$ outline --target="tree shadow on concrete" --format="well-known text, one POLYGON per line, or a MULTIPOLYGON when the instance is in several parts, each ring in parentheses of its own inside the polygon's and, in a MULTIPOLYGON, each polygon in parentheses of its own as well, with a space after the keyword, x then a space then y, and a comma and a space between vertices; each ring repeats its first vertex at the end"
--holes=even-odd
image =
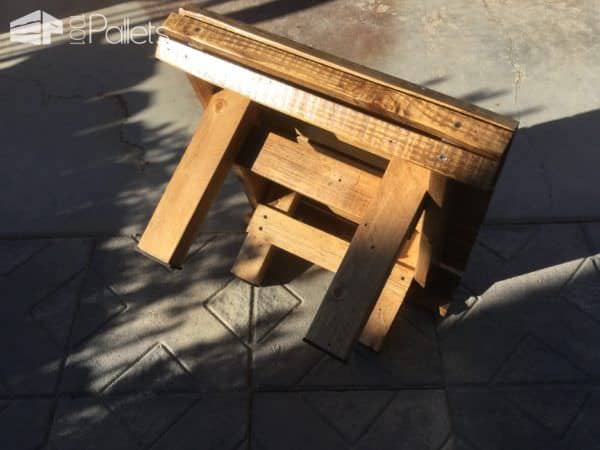
MULTIPOLYGON (((120 442, 128 448, 168 445, 177 436, 191 443, 211 432, 218 437, 216 448, 235 448, 247 439, 252 412, 248 399, 265 391, 441 390, 459 384, 510 390, 533 384, 590 383, 600 374, 598 310, 585 289, 597 283, 598 230, 584 224, 495 224, 483 228, 454 307, 437 329, 432 314, 406 302, 380 355, 358 346, 345 366, 301 342, 332 275, 313 267, 282 285, 254 288, 232 278, 229 271, 244 235, 232 233, 201 234, 182 272, 169 272, 135 253, 131 237, 18 241, 9 255, 12 262, 2 276, 4 360, 0 372, 0 410, 4 431, 32 412, 34 402, 40 403, 40 439, 24 440, 21 449, 50 443, 50 448, 83 448, 93 440, 106 449, 120 442), (212 429, 200 427, 204 404, 211 408, 224 404, 208 423, 212 429), (536 370, 523 372, 522 359, 536 370), (222 432, 214 433, 218 423, 228 423, 222 432)), ((190 127, 165 116, 154 123, 144 115, 153 104, 154 89, 143 85, 158 71, 149 47, 124 48, 99 45, 92 47, 62 46, 38 54, 1 72, 4 101, 15 103, 2 114, 2 133, 15 137, 2 149, 6 218, 4 234, 36 235, 43 228, 52 236, 59 227, 72 237, 86 223, 86 234, 114 234, 146 222, 190 135, 190 127)), ((594 132, 600 116, 596 111, 520 130, 500 178, 490 217, 506 203, 551 205, 558 212, 583 210, 588 202, 597 200, 593 182, 598 160, 594 132), (557 186, 547 204, 548 183, 557 186)), ((236 182, 231 182, 216 206, 224 215, 215 224, 238 221, 246 207, 236 182)), ((462 418, 453 432, 468 436, 482 449, 487 444, 462 418)), ((460 402, 450 405, 458 419, 481 413, 476 405, 466 411, 460 402)), ((578 439, 579 423, 573 422, 556 439, 578 439)), ((190 105, 184 113, 198 115, 200 111, 190 105)), ((32 437, 39 430, 16 428, 32 437)), ((358 436, 368 436, 375 419, 358 436)), ((180 89, 165 92, 176 99, 180 89)))
MULTIPOLYGON (((79 45, 62 44, 54 47, 40 48, 12 59, 4 59, 5 68, 0 71, 2 108, 0 127, 7 143, 2 152, 3 203, 10 212, 0 226, 0 235, 5 237, 107 234, 132 234, 141 232, 199 119, 201 111, 183 74, 153 59, 153 45, 108 45, 96 34, 93 44, 79 45)), ((236 181, 229 177, 219 203, 223 208, 213 210, 205 229, 213 231, 242 231, 244 226, 240 218, 247 211, 236 181), (222 228, 227 222, 235 225, 222 228)), ((135 15, 139 23, 158 18, 171 11, 154 5, 137 10, 117 11, 115 17, 135 15)), ((270 7, 272 18, 312 6, 301 2, 281 4, 278 8, 270 7)), ((82 11, 66 6, 54 14, 70 15, 82 11)), ((106 7, 116 2, 100 2, 94 7, 106 7)), ((250 12, 244 18, 250 22, 254 21, 250 12)))
POLYGON ((311 8, 332 1, 330 0, 297 0, 293 2, 282 0, 274 0, 252 7, 245 8, 236 12, 229 14, 230 17, 247 23, 257 23, 285 16, 293 13, 311 8))
MULTIPOLYGON (((243 236, 203 236, 182 272, 168 273, 134 253, 130 241, 106 241, 98 245, 91 270, 102 275, 104 283, 125 299, 133 318, 154 317, 159 310, 164 318, 148 320, 144 333, 123 338, 136 328, 132 319, 111 320, 73 351, 65 373, 80 385, 79 395, 91 391, 119 398, 119 389, 112 393, 110 386, 124 386, 123 397, 148 388, 155 379, 171 379, 157 397, 178 391, 174 379, 191 375, 194 381, 186 385, 190 391, 242 391, 261 398, 265 391, 319 392, 337 390, 341 399, 353 397, 355 391, 404 391, 450 392, 450 411, 458 426, 445 432, 483 448, 496 444, 491 437, 486 442, 479 429, 497 425, 492 416, 501 417, 506 441, 520 449, 521 443, 511 426, 519 420, 528 433, 522 448, 535 442, 556 443, 580 442, 591 437, 585 433, 586 422, 598 407, 598 403, 576 403, 583 421, 551 428, 552 433, 532 419, 531 404, 521 401, 535 390, 534 405, 562 398, 556 383, 580 399, 580 390, 591 384, 600 372, 599 346, 600 323, 594 308, 596 297, 588 295, 590 286, 598 286, 600 278, 596 259, 598 231, 583 224, 543 224, 529 225, 484 226, 470 260, 463 282, 448 317, 436 326, 435 317, 408 301, 404 306, 381 353, 376 354, 358 345, 346 365, 301 342, 331 278, 328 272, 313 268, 284 285, 257 289, 232 279, 228 272, 243 236), (147 368, 140 363, 162 343, 187 371, 169 369, 170 356, 148 358, 159 366, 147 368), (140 375, 155 372, 144 384, 134 383, 126 374, 140 375), (103 366, 104 354, 114 352, 118 341, 120 357, 103 366), (484 411, 476 398, 483 392, 489 402, 484 411), (474 419, 487 416, 487 421, 473 428, 474 419), (265 324, 259 332, 248 323, 265 324)), ((369 439, 377 421, 372 420, 358 439, 369 439)), ((581 118, 585 128, 589 115, 565 123, 570 130, 581 118)), ((273 411, 269 413, 294 416, 291 411, 273 411)), ((269 443, 281 434, 273 430, 269 443)), ((263 441, 267 434, 254 434, 263 441)))

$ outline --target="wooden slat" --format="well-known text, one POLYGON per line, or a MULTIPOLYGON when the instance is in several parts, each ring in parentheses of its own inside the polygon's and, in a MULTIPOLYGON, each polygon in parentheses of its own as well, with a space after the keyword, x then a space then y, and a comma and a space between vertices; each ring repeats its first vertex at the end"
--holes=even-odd
MULTIPOLYGON (((381 181, 381 173, 357 161, 352 160, 338 153, 302 140, 298 142, 275 133, 269 133, 251 167, 252 171, 264 177, 331 208, 336 214, 355 223, 359 223, 370 203, 375 197, 381 181)), ((420 233, 416 246, 421 249, 412 253, 413 262, 408 263, 404 259, 404 263, 417 268, 418 276, 414 277, 424 287, 431 258, 430 244, 426 234, 420 233)), ((432 182, 430 189, 438 203, 442 201, 443 189, 432 182)), ((434 213, 424 212, 424 217, 429 213, 428 230, 433 228, 431 223, 434 213)), ((417 230, 422 230, 423 219, 417 225, 417 230)), ((433 201, 430 210, 439 208, 433 201)))
POLYGON ((218 86, 235 91, 258 103, 332 132, 341 140, 388 159, 393 158, 397 156, 465 183, 484 188, 491 188, 499 165, 497 161, 466 151, 460 148, 374 117, 267 76, 161 36, 158 41, 157 54, 158 58, 195 76, 218 86))
POLYGON ((359 338, 360 343, 377 351, 381 349, 399 310, 407 295, 411 280, 417 281, 421 286, 425 287, 426 273, 423 278, 424 265, 432 263, 427 253, 422 255, 423 250, 428 251, 428 240, 423 232, 423 228, 426 212, 424 212, 416 226, 416 230, 397 256, 406 266, 415 267, 414 271, 405 273, 406 285, 394 285, 386 282, 382 291, 363 329, 359 338), (421 271, 421 278, 417 278, 417 271, 421 271))
POLYGON ((426 88, 352 62, 301 44, 283 37, 271 34, 256 28, 206 10, 192 10, 180 9, 179 14, 214 25, 240 35, 299 56, 357 76, 366 80, 372 81, 405 93, 472 116, 489 123, 495 124, 508 130, 514 130, 519 123, 515 120, 426 88))
POLYGON ((303 195, 335 209, 343 217, 357 223, 361 220, 362 215, 377 191, 381 178, 365 165, 345 159, 343 155, 333 153, 325 148, 305 142, 299 143, 275 133, 269 133, 261 149, 251 167, 252 171, 303 195))
POLYGON ((332 133, 305 122, 280 113, 274 110, 265 108, 261 113, 261 117, 264 123, 272 124, 272 130, 277 130, 278 134, 289 136, 297 136, 297 141, 301 138, 308 142, 334 150, 347 156, 355 160, 361 161, 367 165, 377 169, 382 173, 387 166, 388 159, 382 157, 347 143, 340 140, 332 133))
POLYGON ((342 361, 347 359, 361 331, 366 323, 392 269, 398 252, 403 243, 411 234, 422 210, 430 180, 430 172, 398 158, 391 160, 382 179, 377 196, 377 200, 372 202, 356 232, 340 266, 311 325, 305 338, 309 342, 342 361))
POLYGON ((224 91, 213 95, 202 117, 200 124, 173 175, 138 245, 140 251, 169 266, 180 266, 186 255, 206 214, 217 194, 234 162, 235 156, 250 125, 256 112, 254 104, 248 99, 230 91, 224 91))
POLYGON ((433 201, 428 205, 422 216, 420 226, 420 230, 422 230, 422 238, 419 243, 418 260, 416 267, 415 279, 421 286, 425 287, 430 269, 434 260, 438 258, 441 250, 444 233, 445 214, 448 204, 447 198, 448 184, 446 178, 435 173, 431 173, 430 178, 430 186, 428 192, 433 201))
MULTIPOLYGON (((231 270, 235 276, 254 285, 260 285, 262 282, 274 252, 274 248, 268 240, 263 237, 262 233, 249 231, 245 239, 241 249, 231 270)), ((296 192, 289 192, 282 196, 275 198, 269 202, 269 205, 276 210, 289 214, 293 212, 298 204, 300 197, 296 192)))
MULTIPOLYGON (((267 137, 259 153, 252 166, 253 171, 290 189, 330 207, 339 215, 355 223, 359 223, 365 211, 377 192, 382 176, 376 173, 373 169, 358 162, 350 160, 339 154, 323 147, 305 142, 298 142, 271 132, 267 137)), ((429 186, 436 199, 424 214, 427 219, 427 231, 420 239, 420 251, 414 253, 414 257, 419 257, 418 262, 412 265, 417 267, 416 279, 420 285, 425 286, 428 271, 432 258, 432 242, 439 233, 437 210, 444 197, 444 177, 435 177, 441 186, 429 186)))
MULTIPOLYGON (((274 246, 282 249, 329 271, 336 272, 349 246, 347 241, 303 223, 265 205, 259 205, 255 211, 247 229, 248 233, 257 235, 274 246)), ((407 275, 413 273, 414 269, 397 262, 390 275, 390 282, 395 292, 401 292, 410 283, 407 279, 407 275)))
POLYGON ((248 234, 255 234, 271 244, 321 267, 330 271, 336 272, 349 244, 344 240, 302 223, 290 217, 264 205, 259 205, 255 211, 247 229, 248 234))
POLYGON ((206 50, 246 66, 316 91, 390 120, 416 128, 493 158, 500 158, 512 136, 512 131, 422 98, 387 86, 299 55, 224 28, 222 24, 215 24, 178 14, 171 14, 163 25, 162 30, 167 35, 201 49, 206 50))
MULTIPOLYGON (((307 224, 301 222, 271 208, 260 205, 255 212, 248 227, 248 246, 254 245, 256 247, 271 244, 328 270, 336 271, 349 245, 347 241, 307 224)), ((380 295, 376 305, 363 330, 359 340, 364 345, 379 351, 402 304, 414 275, 414 268, 409 264, 415 264, 418 257, 420 234, 416 233, 400 254, 397 262, 380 295)), ((260 250, 254 250, 250 255, 260 258, 260 250)))

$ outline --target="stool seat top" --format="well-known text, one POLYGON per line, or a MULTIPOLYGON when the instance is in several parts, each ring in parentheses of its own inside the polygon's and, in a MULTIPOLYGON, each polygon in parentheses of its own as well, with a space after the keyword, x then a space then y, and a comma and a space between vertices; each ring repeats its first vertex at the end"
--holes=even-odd
MULTIPOLYGON (((315 99, 328 106, 333 102, 347 108, 348 119, 384 130, 371 139, 372 147, 378 146, 382 152, 400 156, 461 181, 489 189, 493 184, 505 153, 519 122, 515 120, 437 92, 300 44, 205 10, 180 9, 178 13, 171 13, 160 29, 160 35, 207 55, 202 64, 211 66, 214 57, 234 65, 220 68, 240 67, 277 82, 284 83, 310 96, 312 103, 304 108, 322 108, 320 103, 315 107, 315 99), (457 164, 455 155, 477 160, 459 173, 454 174, 454 167, 444 169, 443 165, 457 164), (387 146, 404 147, 421 145, 419 156, 415 157, 415 152, 405 148, 388 150, 387 146), (421 155, 426 147, 435 147, 439 161, 431 155, 421 155), (472 177, 462 174, 466 170, 479 172, 472 177), (396 127, 391 138, 386 134, 392 126, 396 127)), ((210 69, 204 67, 202 73, 195 73, 186 67, 180 67, 193 75, 224 88, 235 90, 268 107, 310 122, 302 112, 288 110, 259 95, 253 98, 247 86, 243 92, 229 82, 233 74, 227 80, 224 73, 218 80, 204 73, 210 69)), ((328 128, 318 121, 315 125, 342 136, 342 140, 377 154, 379 149, 372 150, 370 145, 361 145, 361 139, 344 139, 344 132, 328 128)), ((160 42, 157 57, 173 64, 160 50, 160 42)), ((327 112, 329 118, 338 110, 332 106, 327 112)))

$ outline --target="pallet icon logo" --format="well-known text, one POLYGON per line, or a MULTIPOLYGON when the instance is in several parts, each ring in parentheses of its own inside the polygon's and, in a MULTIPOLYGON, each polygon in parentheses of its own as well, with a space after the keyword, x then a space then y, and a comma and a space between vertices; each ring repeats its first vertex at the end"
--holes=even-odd
POLYGON ((55 34, 63 34, 63 25, 62 21, 43 11, 38 10, 10 22, 10 41, 12 42, 29 44, 34 45, 46 45, 51 43, 51 36, 55 34))

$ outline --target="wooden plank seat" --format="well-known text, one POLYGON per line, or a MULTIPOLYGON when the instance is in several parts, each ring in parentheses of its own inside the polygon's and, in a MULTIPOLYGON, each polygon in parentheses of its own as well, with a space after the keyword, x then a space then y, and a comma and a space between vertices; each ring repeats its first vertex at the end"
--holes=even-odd
POLYGON ((161 28, 156 55, 161 60, 186 72, 194 91, 206 111, 139 243, 139 250, 169 267, 181 267, 205 216, 230 169, 238 175, 254 211, 248 223, 247 236, 231 271, 238 277, 257 285, 263 280, 276 247, 336 273, 305 339, 315 346, 344 361, 357 340, 378 351, 412 283, 425 287, 434 264, 457 274, 463 264, 485 209, 485 201, 472 221, 464 224, 459 207, 469 192, 481 192, 487 200, 518 122, 466 103, 204 11, 181 10, 170 15, 161 28), (301 214, 303 204, 315 211, 314 215, 301 214), (328 216, 328 230, 318 218, 319 214, 328 216))

